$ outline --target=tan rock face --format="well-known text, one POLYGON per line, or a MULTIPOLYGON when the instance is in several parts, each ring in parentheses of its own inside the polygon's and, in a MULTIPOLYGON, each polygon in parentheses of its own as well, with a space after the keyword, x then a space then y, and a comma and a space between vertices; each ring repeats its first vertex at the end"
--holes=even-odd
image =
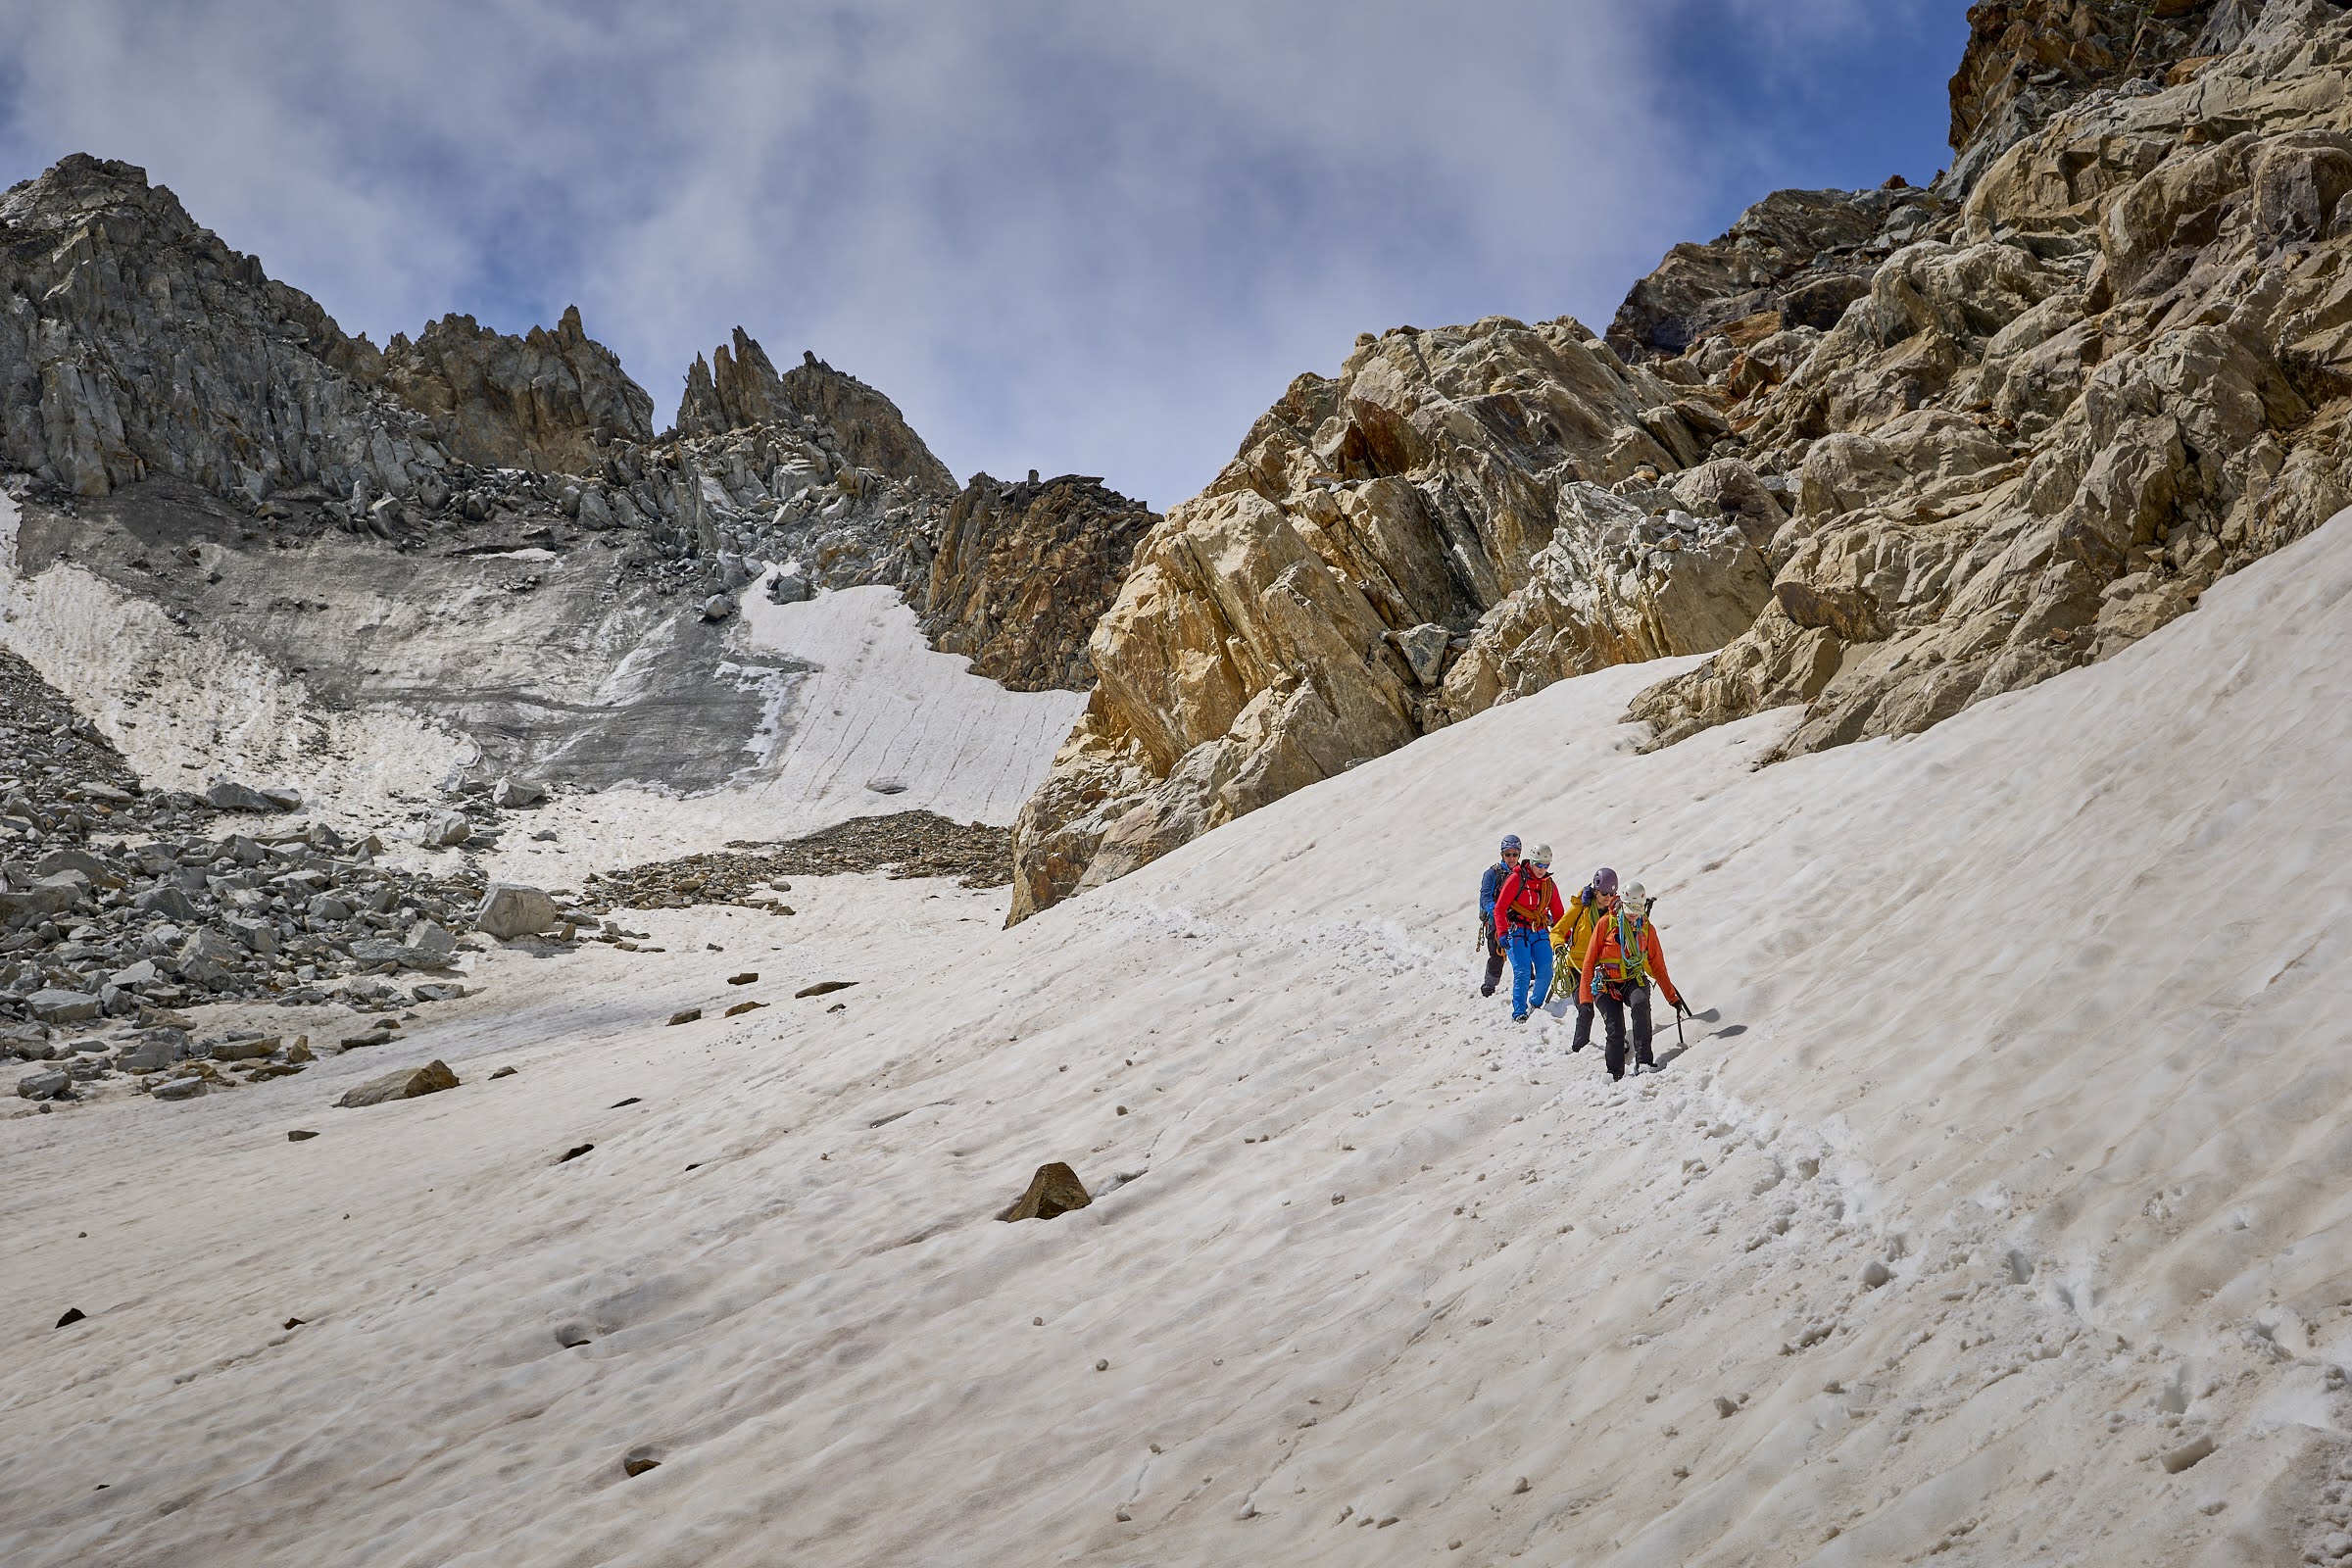
POLYGON ((1096 695, 1050 779, 1016 822, 1014 919, 1141 865, 1200 832, 1564 673, 1669 652, 1702 651, 1744 628, 1767 598, 1769 576, 1755 544, 1720 504, 1774 507, 1758 478, 1735 464, 1704 482, 1706 516, 1668 517, 1680 504, 1648 479, 1700 462, 1727 428, 1709 399, 1625 364, 1582 326, 1565 318, 1532 327, 1496 317, 1466 327, 1363 338, 1336 380, 1302 376, 1255 426, 1219 479, 1152 531, 1091 643, 1096 695))
POLYGON ((1731 404, 1755 466, 1798 473, 1794 516, 1766 553, 1777 568, 1771 609, 1705 666, 1644 694, 1634 708, 1667 739, 1788 702, 1809 706, 1791 751, 1923 728, 1969 705, 2124 648, 2191 607, 2214 578, 2307 532, 2352 499, 2340 453, 2352 402, 2352 22, 2330 5, 2279 0, 2241 27, 2235 8, 2216 8, 2192 42, 2228 44, 2179 85, 2091 94, 1988 163, 1967 197, 1963 222, 1897 252, 1794 373, 1731 404))
POLYGON ((427 415, 448 450, 464 462, 492 466, 520 466, 545 473, 582 474, 601 466, 604 448, 614 441, 647 442, 653 437, 651 397, 626 376, 613 353, 586 335, 576 307, 566 309, 555 331, 535 326, 518 339, 478 326, 471 317, 452 315, 426 327, 415 342, 396 335, 383 353, 383 383, 412 408, 427 415))

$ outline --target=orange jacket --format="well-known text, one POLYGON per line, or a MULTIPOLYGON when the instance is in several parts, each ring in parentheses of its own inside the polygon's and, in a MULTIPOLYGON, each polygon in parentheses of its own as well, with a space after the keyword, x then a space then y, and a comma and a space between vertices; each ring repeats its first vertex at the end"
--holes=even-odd
MULTIPOLYGON (((1605 982, 1618 976, 1624 957, 1617 936, 1618 920, 1615 909, 1597 916, 1580 969, 1579 1002, 1586 1004, 1592 1004, 1594 975, 1605 965, 1617 965, 1602 977, 1605 982)), ((1646 972, 1653 977, 1670 1004, 1679 1005, 1681 999, 1668 974, 1654 923, 1643 920, 1642 944, 1646 972)))

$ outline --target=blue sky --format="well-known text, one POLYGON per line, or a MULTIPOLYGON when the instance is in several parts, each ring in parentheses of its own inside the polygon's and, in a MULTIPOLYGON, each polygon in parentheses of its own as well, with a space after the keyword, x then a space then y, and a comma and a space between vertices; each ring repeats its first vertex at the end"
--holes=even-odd
POLYGON ((1359 330, 1570 313, 1602 329, 1627 287, 1675 241, 1709 238, 1771 188, 1926 180, 1945 165, 1946 84, 1966 36, 1965 0, 1367 0, 1312 5, 1274 0, 878 0, 836 6, 782 0, 406 0, 397 6, 237 0, 0 0, 0 177, 14 181, 77 149, 141 164, 224 238, 379 342, 453 309, 517 332, 575 304, 669 418, 689 361, 742 323, 783 365, 807 347, 885 390, 954 470, 1091 472, 1164 509, 1201 486, 1294 374, 1334 371, 1359 330))

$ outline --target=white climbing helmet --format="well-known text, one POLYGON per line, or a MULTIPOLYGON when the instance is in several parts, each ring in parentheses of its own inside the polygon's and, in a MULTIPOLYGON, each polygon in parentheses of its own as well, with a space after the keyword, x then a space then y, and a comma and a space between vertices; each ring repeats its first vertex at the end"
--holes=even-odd
POLYGON ((1551 847, 1547 844, 1539 844, 1528 858, 1537 867, 1547 870, 1552 860, 1551 847))
POLYGON ((1626 912, 1638 915, 1646 911, 1649 903, 1643 884, 1637 882, 1627 885, 1622 892, 1620 902, 1626 912))

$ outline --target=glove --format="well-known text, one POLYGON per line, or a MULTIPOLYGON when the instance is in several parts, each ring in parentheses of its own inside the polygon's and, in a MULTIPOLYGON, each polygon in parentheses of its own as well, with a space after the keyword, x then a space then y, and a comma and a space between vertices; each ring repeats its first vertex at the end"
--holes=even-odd
POLYGON ((1693 1011, 1682 998, 1678 997, 1673 1002, 1674 1010, 1679 1014, 1686 1016, 1695 1016, 1693 1011))

